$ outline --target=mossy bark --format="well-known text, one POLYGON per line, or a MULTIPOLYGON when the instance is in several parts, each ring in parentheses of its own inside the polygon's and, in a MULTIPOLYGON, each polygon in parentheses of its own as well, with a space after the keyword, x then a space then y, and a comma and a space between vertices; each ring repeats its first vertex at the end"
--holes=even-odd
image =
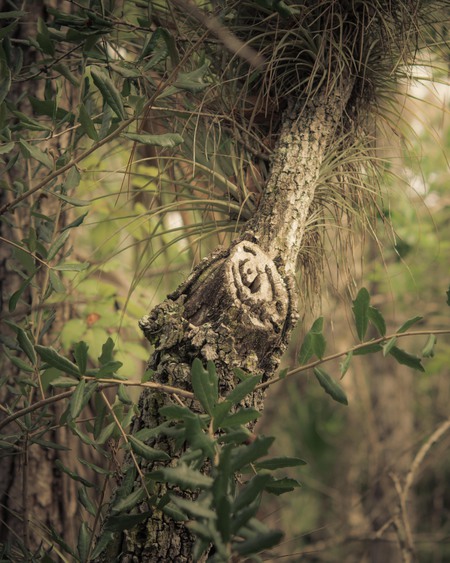
MULTIPOLYGON (((215 251, 203 260, 184 283, 160 305, 140 321, 140 326, 148 340, 155 346, 149 365, 157 382, 191 391, 190 370, 193 359, 198 358, 205 362, 212 359, 216 366, 222 395, 228 392, 236 385, 234 367, 262 377, 263 382, 273 377, 298 317, 297 308, 298 295, 293 278, 322 164, 339 128, 351 90, 351 81, 329 93, 325 88, 315 101, 293 103, 285 115, 264 198, 257 213, 240 237, 228 249, 215 251)), ((185 527, 155 509, 151 518, 122 538, 120 561, 190 562, 193 538, 185 527)), ((169 396, 146 389, 141 396, 139 404, 140 415, 134 422, 134 432, 146 427, 154 427, 160 423, 159 408, 173 401, 169 396)), ((262 409, 264 392, 259 390, 247 401, 246 405, 262 409)), ((175 459, 177 454, 166 441, 151 445, 167 450, 175 459)))

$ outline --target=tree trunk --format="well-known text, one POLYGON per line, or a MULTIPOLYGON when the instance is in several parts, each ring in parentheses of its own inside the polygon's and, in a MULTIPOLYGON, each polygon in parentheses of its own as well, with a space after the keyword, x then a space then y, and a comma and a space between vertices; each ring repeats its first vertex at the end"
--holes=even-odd
MULTIPOLYGON (((22 542, 23 547, 34 552, 40 548, 52 550, 51 528, 70 545, 76 545, 78 530, 76 516, 79 511, 76 482, 54 464, 58 459, 66 466, 73 466, 78 456, 90 460, 94 450, 84 445, 66 428, 58 425, 64 408, 59 404, 48 407, 46 414, 48 429, 40 438, 68 448, 64 450, 43 447, 33 442, 33 433, 37 432, 42 413, 28 415, 28 431, 18 419, 2 430, 4 436, 21 435, 12 451, 3 450, 0 463, 0 545, 16 544, 22 542)), ((2 245, 0 252, 0 288, 2 317, 14 322, 25 317, 31 333, 37 344, 51 345, 57 338, 69 312, 67 308, 60 308, 54 319, 51 306, 44 308, 49 281, 47 268, 40 270, 36 261, 36 273, 31 284, 23 292, 16 311, 9 312, 8 300, 24 282, 15 269, 14 243, 19 247, 33 229, 37 231, 36 222, 31 211, 49 218, 48 223, 53 226, 52 236, 56 238, 71 219, 61 208, 61 201, 55 197, 36 194, 35 199, 15 207, 11 221, 0 221, 0 233, 4 240, 11 241, 11 245, 2 245), (52 327, 43 334, 42 327, 48 321, 52 327)), ((23 375, 4 354, 2 360, 2 376, 7 375, 9 384, 0 386, 0 404, 23 407, 43 398, 42 388, 32 388, 26 397, 17 391, 23 375)), ((25 40, 36 37, 38 17, 46 21, 48 6, 57 7, 59 0, 29 0, 20 7, 27 13, 26 23, 17 26, 15 39, 20 40, 21 49, 25 40)), ((9 95, 11 101, 20 100, 16 108, 27 115, 33 115, 28 96, 44 100, 45 72, 38 79, 28 80, 24 97, 24 82, 13 82, 9 95)), ((41 170, 37 173, 30 171, 25 159, 22 166, 14 166, 4 173, 5 183, 12 186, 16 181, 30 189, 46 173, 41 170)), ((67 151, 71 136, 70 131, 46 140, 46 146, 57 158, 67 151)), ((24 63, 41 70, 38 51, 29 45, 23 47, 24 63)), ((60 104, 70 109, 75 105, 78 90, 67 82, 60 104)), ((16 194, 3 188, 0 192, 0 204, 9 204, 16 194)), ((0 11, 12 10, 9 2, 0 0, 0 11)), ((29 378, 34 378, 36 387, 40 387, 40 375, 35 373, 29 378)), ((7 336, 13 341, 16 335, 12 329, 7 336)), ((81 466, 79 472, 81 476, 89 472, 81 466)), ((6 411, 0 412, 2 419, 6 411)))
MULTIPOLYGON (((265 195, 258 212, 245 231, 227 250, 217 250, 203 260, 184 283, 160 305, 140 321, 141 330, 156 349, 148 365, 154 371, 154 381, 191 391, 190 370, 194 358, 215 363, 219 378, 221 394, 227 394, 235 385, 234 367, 268 380, 273 376, 298 316, 296 305, 298 298, 292 275, 296 267, 321 167, 331 143, 342 121, 344 109, 351 93, 352 84, 349 80, 330 91, 324 90, 306 105, 300 101, 292 105, 285 115, 265 195)), ((133 529, 116 548, 116 553, 122 552, 122 561, 190 562, 193 540, 189 531, 180 523, 155 510, 150 519, 133 529)), ((159 409, 172 401, 166 394, 144 391, 139 402, 140 415, 134 422, 133 432, 160 424, 159 409)), ((259 389, 246 406, 262 409, 264 392, 259 389)), ((155 447, 165 450, 175 459, 179 454, 168 441, 158 442, 155 447)), ((112 556, 109 550, 101 559, 105 561, 112 556)))

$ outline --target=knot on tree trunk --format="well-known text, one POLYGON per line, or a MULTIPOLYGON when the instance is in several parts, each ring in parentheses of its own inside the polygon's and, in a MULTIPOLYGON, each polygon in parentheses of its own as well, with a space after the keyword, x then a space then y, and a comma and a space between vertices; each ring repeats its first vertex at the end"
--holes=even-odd
POLYGON ((155 346, 155 351, 160 357, 163 350, 175 349, 179 357, 189 364, 195 356, 214 361, 231 369, 238 366, 254 373, 264 373, 270 377, 285 346, 285 336, 293 324, 291 285, 284 279, 273 260, 253 242, 241 241, 236 243, 227 251, 215 252, 201 262, 187 281, 163 303, 140 321, 140 326, 146 336, 155 346))

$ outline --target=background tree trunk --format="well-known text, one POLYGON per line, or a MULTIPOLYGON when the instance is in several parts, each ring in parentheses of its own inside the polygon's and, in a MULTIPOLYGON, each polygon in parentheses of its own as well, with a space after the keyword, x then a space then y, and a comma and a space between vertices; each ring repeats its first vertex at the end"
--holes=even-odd
MULTIPOLYGON (((78 462, 76 458, 91 459, 95 451, 81 442, 67 427, 58 425, 64 410, 60 403, 47 408, 48 429, 41 438, 59 445, 61 449, 46 448, 32 442, 33 435, 40 427, 33 428, 33 421, 41 415, 33 412, 28 421, 30 429, 15 446, 14 455, 1 455, 0 461, 0 544, 16 543, 19 537, 25 548, 35 552, 41 546, 51 551, 55 543, 50 537, 52 529, 70 545, 77 544, 79 503, 76 482, 57 467, 57 460, 68 466, 77 466, 80 475, 87 476, 90 471, 78 462)), ((40 270, 23 294, 15 312, 8 311, 8 301, 24 282, 14 269, 14 245, 0 245, 0 288, 2 317, 14 322, 17 317, 29 315, 30 323, 29 327, 38 344, 53 345, 70 313, 69 306, 60 307, 56 316, 50 304, 44 302, 49 282, 47 269, 40 270), (50 323, 50 328, 42 337, 41 332, 45 323, 50 323)), ((20 244, 36 226, 30 207, 53 221, 53 238, 73 219, 67 210, 62 211, 61 201, 57 197, 35 194, 34 201, 15 207, 12 223, 0 221, 0 231, 2 239, 20 244)), ((13 83, 11 90, 12 99, 21 100, 17 108, 29 116, 33 115, 28 96, 43 100, 45 88, 51 88, 51 81, 46 80, 37 49, 29 45, 23 48, 25 65, 29 65, 42 75, 42 79, 13 83)), ((28 14, 26 24, 18 25, 15 34, 21 48, 25 40, 36 37, 38 18, 47 19, 47 7, 64 7, 67 13, 72 8, 59 0, 28 0, 20 7, 28 14)), ((4 354, 2 360, 2 374, 6 374, 12 386, 1 386, 0 405, 14 405, 18 399, 13 389, 20 378, 17 369, 4 354)), ((42 167, 38 175, 31 174, 25 160, 19 174, 17 166, 5 173, 8 186, 18 182, 28 189, 45 176, 42 167)), ((70 144, 71 130, 46 140, 46 148, 57 158, 66 153, 70 144)), ((69 109, 76 104, 78 89, 67 82, 60 105, 69 109)), ((2 430, 6 435, 24 431, 24 425, 18 419, 2 430)), ((23 406, 43 398, 39 384, 28 395, 23 406)), ((6 189, 0 189, 0 204, 10 203, 15 194, 6 189)), ((0 11, 11 11, 11 6, 7 1, 0 0, 0 11)), ((16 339, 12 329, 7 338, 16 339)), ((5 411, 0 411, 0 421, 5 415, 5 411)), ((41 376, 34 374, 36 384, 41 376)), ((68 248, 62 247, 60 255, 68 248)))

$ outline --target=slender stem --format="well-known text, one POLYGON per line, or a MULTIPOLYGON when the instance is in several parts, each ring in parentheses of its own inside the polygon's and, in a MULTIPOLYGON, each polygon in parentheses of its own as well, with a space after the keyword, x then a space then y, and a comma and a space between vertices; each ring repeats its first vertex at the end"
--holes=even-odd
MULTIPOLYGON (((92 381, 97 381, 101 384, 100 388, 101 390, 121 384, 130 386, 134 386, 152 388, 168 394, 182 396, 190 399, 194 398, 193 393, 171 386, 150 382, 140 383, 142 382, 126 381, 122 381, 111 379, 98 379, 94 377, 84 377, 84 379, 92 381)), ((24 416, 29 413, 44 407, 48 405, 70 397, 73 393, 74 389, 59 394, 39 401, 17 411, 0 422, 0 430, 7 426, 10 423, 24 416)), ((74 387, 76 386, 76 382, 74 382, 74 387)))
MULTIPOLYGON (((357 345, 345 351, 336 353, 289 371, 286 376, 296 375, 324 363, 356 351, 370 345, 378 344, 396 337, 398 338, 408 336, 420 336, 434 334, 450 334, 450 329, 443 329, 441 330, 430 330, 414 331, 402 333, 395 333, 366 342, 357 345)), ((128 386, 132 386, 152 388, 171 395, 194 399, 194 393, 176 387, 152 382, 142 382, 101 378, 97 378, 90 376, 83 376, 83 379, 99 382, 101 385, 100 390, 105 389, 120 384, 128 386)), ((38 409, 69 397, 73 394, 74 390, 70 390, 42 400, 35 403, 14 413, 0 422, 0 430, 15 420, 25 415, 38 409)), ((280 381, 285 378, 278 377, 256 386, 255 390, 260 389, 264 389, 280 381)), ((74 387, 78 384, 74 381, 74 387)))
MULTIPOLYGON (((450 334, 450 329, 444 329, 440 330, 430 330, 414 331, 390 334, 382 337, 361 343, 345 351, 336 353, 314 361, 307 364, 291 370, 286 374, 286 377, 296 375, 313 368, 319 365, 344 356, 350 353, 357 351, 370 345, 380 344, 393 338, 399 338, 407 336, 419 336, 435 334, 450 334)), ((264 389, 285 378, 276 377, 264 383, 258 385, 255 389, 264 389)))

